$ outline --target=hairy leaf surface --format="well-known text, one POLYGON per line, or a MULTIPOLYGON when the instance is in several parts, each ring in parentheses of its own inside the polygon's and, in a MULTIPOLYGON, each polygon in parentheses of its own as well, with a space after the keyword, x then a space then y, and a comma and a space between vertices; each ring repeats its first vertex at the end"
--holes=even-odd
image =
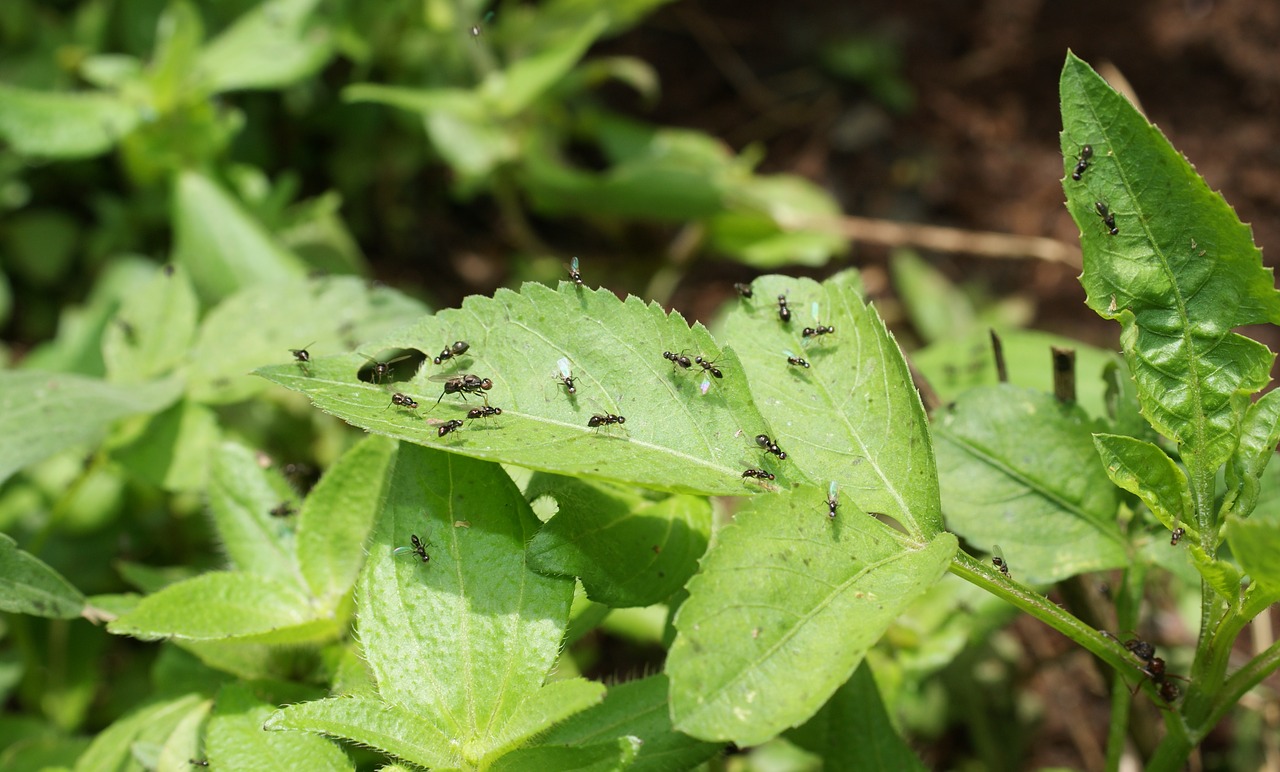
POLYGON ((206 754, 212 769, 271 772, 290 769, 312 772, 342 772, 355 769, 355 765, 338 745, 314 734, 265 732, 262 724, 276 710, 274 706, 255 697, 248 686, 241 684, 229 684, 220 691, 206 733, 206 754))
POLYGON ((275 579, 302 591, 305 585, 294 555, 294 533, 284 517, 273 515, 272 511, 286 505, 296 510, 295 495, 279 473, 262 467, 255 452, 238 443, 225 442, 214 457, 209 490, 210 508, 225 550, 238 570, 275 579))
POLYGON ((16 541, 6 534, 0 533, 0 610, 12 613, 32 614, 36 616, 69 619, 79 616, 85 607, 85 598, 79 590, 60 574, 41 560, 18 547, 16 541))

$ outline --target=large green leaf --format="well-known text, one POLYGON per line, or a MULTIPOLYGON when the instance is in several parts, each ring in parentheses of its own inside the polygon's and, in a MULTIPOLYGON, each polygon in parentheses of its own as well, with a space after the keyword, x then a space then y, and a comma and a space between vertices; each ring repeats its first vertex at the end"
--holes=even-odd
POLYGON ((182 362, 195 332, 199 305, 191 284, 184 270, 170 267, 156 272, 152 279, 142 290, 127 297, 113 324, 107 328, 103 337, 103 355, 109 379, 115 382, 136 383, 167 374, 182 362))
POLYGON ((18 548, 16 542, 6 534, 0 533, 0 611, 28 614, 45 617, 69 619, 79 616, 85 608, 85 598, 74 586, 52 568, 29 553, 18 548))
POLYGON ((237 570, 277 580, 300 592, 306 587, 294 555, 294 532, 280 514, 286 504, 294 508, 292 491, 279 473, 262 467, 255 452, 239 443, 225 442, 214 457, 208 494, 210 506, 225 552, 237 570))
POLYGON ((40 92, 0 84, 0 138, 16 152, 23 155, 64 159, 92 157, 106 152, 125 134, 133 130, 140 119, 140 110, 115 96, 97 93, 40 92))
POLYGON ((75 763, 74 772, 114 772, 142 770, 142 766, 135 761, 133 754, 136 743, 149 743, 158 747, 191 712, 207 709, 202 694, 189 694, 179 697, 156 701, 136 708, 98 733, 90 745, 75 763))
MULTIPOLYGON (((459 310, 445 310, 364 350, 370 355, 386 348, 418 348, 429 356, 458 338, 471 343, 467 355, 438 368, 428 363, 410 380, 383 387, 356 379, 357 370, 369 365, 360 354, 314 359, 308 375, 292 364, 263 368, 257 372, 282 385, 307 393, 318 407, 370 431, 463 454, 553 472, 622 481, 679 492, 732 495, 760 489, 743 483, 742 470, 759 462, 752 436, 770 431, 751 402, 743 369, 730 349, 722 350, 700 324, 690 328, 680 316, 632 297, 623 303, 611 292, 562 284, 558 290, 527 283, 520 293, 500 289, 493 298, 470 297, 459 310), (464 428, 440 438, 436 425, 423 421, 422 412, 435 421, 465 418, 467 408, 481 403, 449 395, 434 409, 443 387, 426 379, 430 373, 468 371, 494 380, 486 399, 504 412, 496 418, 468 422, 464 428), (664 349, 717 358, 724 377, 710 380, 706 395, 700 389, 701 373, 677 369, 661 356, 664 349), (572 396, 555 377, 559 359, 567 358, 577 382, 572 396), (423 405, 418 411, 389 407, 391 388, 410 395, 423 405), (622 426, 588 427, 591 416, 607 412, 627 418, 622 426)), ((796 477, 781 469, 779 477, 796 477)))
POLYGON ((114 385, 92 378, 35 371, 0 372, 0 482, 17 470, 62 450, 98 440, 113 422, 126 416, 161 410, 176 400, 181 390, 181 384, 172 380, 126 386, 114 385))
POLYGON ((219 692, 215 709, 208 723, 205 747, 210 767, 214 769, 272 772, 289 769, 317 772, 355 770, 355 765, 337 744, 311 734, 264 732, 263 723, 275 710, 275 706, 259 699, 243 684, 230 684, 219 692))
MULTIPOLYGON (((936 470, 924 411, 896 342, 876 313, 862 302, 855 273, 843 273, 820 285, 811 281, 764 277, 753 283, 753 298, 744 300, 725 318, 723 336, 734 341, 754 398, 776 433, 769 434, 789 456, 785 461, 764 466, 784 472, 793 468, 814 481, 838 483, 840 501, 850 510, 881 513, 898 521, 915 538, 926 538, 942 530, 936 470), (834 326, 836 332, 816 338, 802 338, 802 329, 820 324, 834 326), (780 320, 777 297, 786 295, 792 319, 788 324, 780 320), (809 369, 789 364, 787 351, 810 362, 809 369)), ((752 437, 757 433, 749 424, 743 426, 752 437)))
POLYGON ((308 23, 319 0, 274 0, 251 9, 200 51, 198 65, 209 89, 214 93, 244 89, 276 89, 291 85, 313 74, 323 66, 332 52, 331 36, 326 28, 308 23))
POLYGON ((345 696, 290 705, 270 716, 262 725, 267 731, 294 730, 318 733, 332 737, 348 739, 431 769, 451 769, 457 761, 448 736, 440 728, 407 709, 372 698, 345 696))
POLYGON ((1214 192, 1156 128, 1076 56, 1069 54, 1060 81, 1064 130, 1061 135, 1068 209, 1080 228, 1085 267, 1081 278, 1091 309, 1122 324, 1122 344, 1146 417, 1163 434, 1178 441, 1193 479, 1209 479, 1234 450, 1249 394, 1265 386, 1274 356, 1266 347, 1231 331, 1251 323, 1280 323, 1280 298, 1270 269, 1264 269, 1250 232, 1220 195, 1214 192), (1078 181, 1072 177, 1084 145, 1092 146, 1092 158, 1078 181), (1105 204, 1118 232, 1114 236, 1095 206, 1105 204))
POLYGON ((675 729, 703 739, 732 741, 740 745, 758 744, 809 719, 849 677, 867 652, 899 614, 940 579, 957 547, 956 538, 944 532, 925 544, 907 544, 900 533, 851 506, 841 509, 834 521, 828 517, 824 490, 804 487, 789 495, 758 497, 737 514, 733 524, 723 529, 688 588, 690 595, 674 618, 678 633, 665 667, 671 679, 671 710, 675 729))
POLYGON ((1126 565, 1126 550, 1115 519, 1119 496, 1094 448, 1091 422, 1079 406, 1061 404, 1050 394, 1005 385, 973 389, 961 397, 934 425, 935 448, 949 527, 984 551, 1000 545, 1018 580, 1029 583, 1051 582, 1084 572, 1126 565))

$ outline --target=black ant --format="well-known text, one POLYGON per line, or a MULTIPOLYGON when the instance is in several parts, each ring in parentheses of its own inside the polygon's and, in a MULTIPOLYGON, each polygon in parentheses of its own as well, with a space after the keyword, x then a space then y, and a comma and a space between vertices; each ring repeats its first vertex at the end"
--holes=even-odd
POLYGON ((1115 224, 1114 214, 1110 213, 1108 207, 1104 202, 1095 202, 1095 208, 1100 217, 1102 217, 1105 224, 1108 228, 1111 235, 1118 235, 1119 231, 1115 224))
POLYGON ((407 395, 400 393, 394 393, 391 398, 391 403, 387 407, 394 405, 411 409, 416 409, 420 406, 414 399, 407 395))
POLYGON ((781 321, 785 323, 789 323, 792 315, 787 303, 786 295, 778 295, 778 314, 781 321))
POLYGON ((754 478, 764 480, 772 480, 777 479, 775 475, 763 469, 749 468, 742 473, 742 478, 754 478))
POLYGON ((785 353, 788 364, 809 369, 811 364, 804 359, 795 355, 791 351, 786 351, 785 353))
MULTIPOLYGON (((1126 641, 1121 645, 1143 663, 1139 669, 1145 677, 1151 680, 1161 698, 1168 702, 1175 702, 1179 697, 1182 691, 1175 685, 1166 679, 1180 677, 1167 674, 1167 666, 1163 659, 1155 656, 1155 648, 1152 644, 1135 637, 1126 641)), ((1103 631, 1103 635, 1116 639, 1110 633, 1103 631)), ((1140 682, 1133 693, 1141 686, 1140 682)))
POLYGON ((785 460, 787 456, 786 452, 781 450, 777 444, 766 434, 761 433, 755 437, 755 442, 763 449, 779 458, 781 460, 785 460))
POLYGON ((497 416, 502 414, 502 409, 497 407, 487 406, 475 408, 468 411, 467 416, 470 419, 486 418, 492 416, 497 416))
POLYGON ((836 517, 839 506, 838 491, 838 482, 832 481, 829 486, 828 495, 826 501, 829 510, 828 517, 833 520, 836 517))
POLYGON ((417 555, 421 562, 426 563, 430 562, 430 557, 426 550, 428 544, 423 542, 416 534, 411 534, 411 548, 403 547, 396 548, 393 552, 393 555, 407 554, 412 553, 417 555))
POLYGON ((803 328, 802 333, 802 337, 808 338, 809 337, 819 336, 832 333, 834 332, 834 326, 825 326, 820 324, 814 328, 808 327, 803 328))
POLYGON ((438 437, 442 438, 448 434, 462 428, 464 424, 462 420, 456 419, 452 419, 439 426, 438 431, 438 437))
POLYGON ((1089 166, 1089 161, 1094 153, 1091 145, 1085 144, 1081 149, 1079 158, 1072 175, 1073 180, 1079 181, 1089 166))
POLYGON ((624 424, 626 420, 623 416, 606 413, 602 414, 596 414, 591 417, 588 422, 588 427, 595 428, 606 425, 619 425, 624 424))
POLYGON ((734 283, 733 287, 741 297, 749 299, 753 297, 753 290, 751 285, 743 283, 734 283))
POLYGON ((436 402, 437 407, 444 395, 458 393, 465 399, 467 394, 479 395, 487 401, 483 393, 491 389, 494 383, 488 378, 484 378, 471 374, 461 374, 459 375, 443 375, 431 376, 430 380, 444 383, 444 390, 436 402))
POLYGON ((569 272, 570 279, 577 287, 582 287, 583 283, 579 268, 579 261, 577 257, 573 257, 570 264, 564 266, 569 272))
POLYGON ((708 360, 701 356, 695 358, 694 362, 700 365, 704 370, 706 372, 718 379, 724 378, 721 370, 714 366, 716 360, 708 360))
MULTIPOLYGON (((682 353, 678 354, 668 351, 663 351, 662 356, 673 363, 673 366, 678 365, 685 369, 689 369, 692 365, 692 361, 682 353)), ((700 357, 698 361, 702 361, 700 357)))
POLYGON ((1176 546, 1185 534, 1185 529, 1182 527, 1177 527, 1171 532, 1170 546, 1176 546))
POLYGON ((432 360, 434 364, 439 365, 452 358, 464 354, 469 348, 469 344, 464 341, 457 341, 452 344, 441 351, 439 355, 432 360))
POLYGON ((297 512, 290 502, 286 501, 281 503, 277 506, 269 510, 269 514, 274 517, 287 517, 297 512))
POLYGON ((364 354, 361 354, 366 360, 372 364, 373 381, 380 384, 389 374, 391 370, 391 365, 410 358, 413 354, 405 354, 385 362, 380 361, 364 354))

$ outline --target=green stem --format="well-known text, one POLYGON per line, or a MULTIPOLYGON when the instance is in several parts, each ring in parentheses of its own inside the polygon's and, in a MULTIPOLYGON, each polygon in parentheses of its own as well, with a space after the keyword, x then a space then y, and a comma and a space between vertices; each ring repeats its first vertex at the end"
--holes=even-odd
POLYGON ((1118 772, 1123 754, 1129 726, 1129 710, 1131 697, 1127 686, 1121 678, 1113 678, 1111 685, 1111 718, 1108 734, 1106 760, 1106 772, 1118 772))

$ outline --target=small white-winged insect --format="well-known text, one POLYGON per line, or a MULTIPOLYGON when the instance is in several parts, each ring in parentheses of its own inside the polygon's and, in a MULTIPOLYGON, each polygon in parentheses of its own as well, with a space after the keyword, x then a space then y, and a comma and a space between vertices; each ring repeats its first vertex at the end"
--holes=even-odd
POLYGON ((1006 577, 1010 576, 1008 565, 1005 559, 1002 551, 998 544, 993 546, 992 553, 992 564, 1000 570, 1006 577))
POLYGON ((576 388, 575 383, 577 379, 573 375, 570 361, 565 357, 561 357, 557 363, 558 372, 554 377, 564 385, 567 394, 572 395, 576 395, 576 388))
POLYGON ((839 506, 838 489, 838 483, 835 481, 831 481, 829 487, 826 501, 828 508, 828 518, 835 520, 839 506))

